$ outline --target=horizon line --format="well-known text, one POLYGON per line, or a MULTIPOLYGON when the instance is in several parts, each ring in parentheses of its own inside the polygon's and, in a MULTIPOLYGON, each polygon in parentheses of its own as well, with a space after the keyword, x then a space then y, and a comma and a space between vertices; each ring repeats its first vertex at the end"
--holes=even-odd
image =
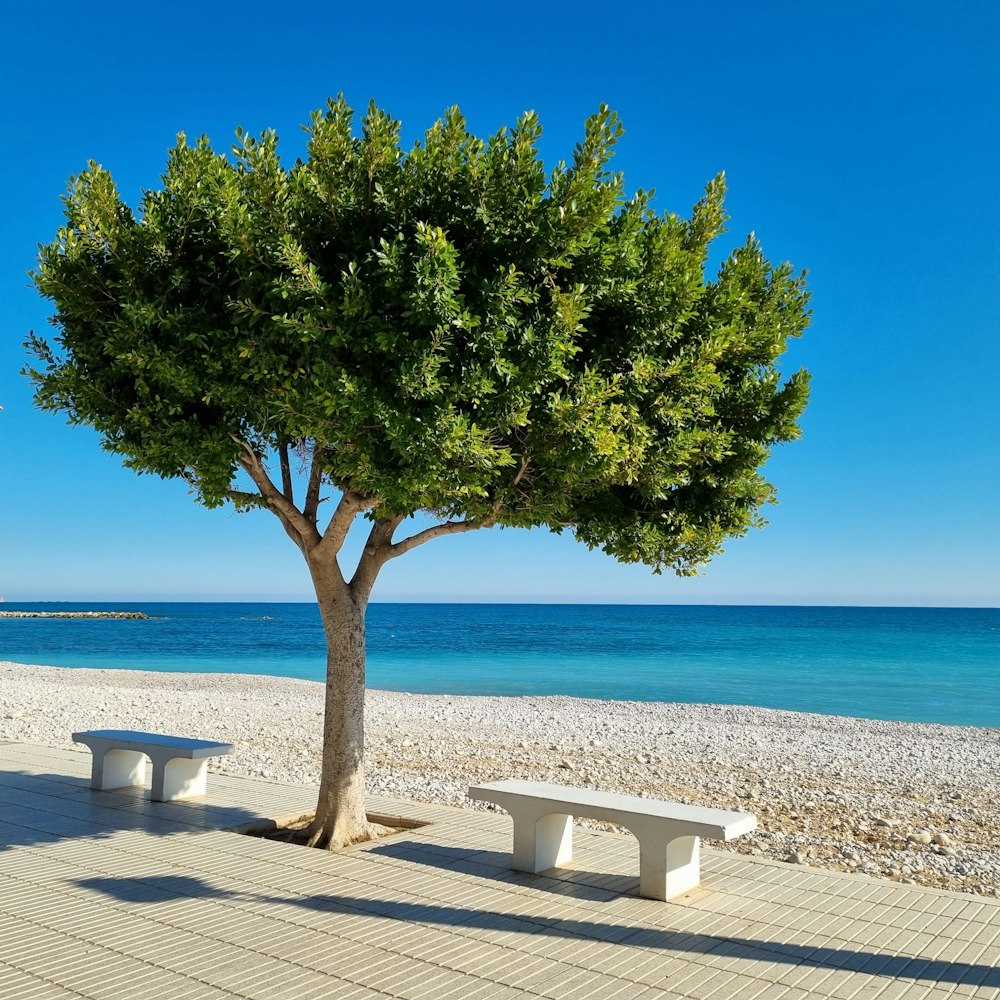
MULTIPOLYGON (((748 602, 732 601, 700 602, 573 600, 528 601, 512 599, 488 600, 440 600, 394 599, 369 601, 370 605, 463 606, 562 607, 643 607, 698 608, 734 607, 743 608, 824 608, 902 610, 1000 610, 999 604, 974 604, 968 605, 872 603, 858 604, 838 602, 778 603, 767 601, 748 602)), ((0 607, 10 605, 83 605, 87 604, 104 605, 125 603, 146 604, 252 604, 269 605, 282 604, 315 605, 316 599, 301 599, 281 598, 267 599, 207 598, 195 600, 164 599, 88 600, 60 599, 34 600, 8 600, 0 597, 0 607)))

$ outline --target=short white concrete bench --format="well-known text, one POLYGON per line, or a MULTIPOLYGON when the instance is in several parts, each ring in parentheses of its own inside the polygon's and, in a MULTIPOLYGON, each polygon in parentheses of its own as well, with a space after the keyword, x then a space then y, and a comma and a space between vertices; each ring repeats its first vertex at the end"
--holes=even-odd
POLYGON ((566 864, 572 857, 573 816, 608 821, 628 828, 640 842, 640 896, 658 900, 670 900, 700 885, 700 837, 727 841, 755 829, 758 821, 752 814, 701 807, 592 790, 519 780, 510 780, 469 787, 469 798, 495 803, 511 814, 513 821, 513 869, 535 873, 566 864))
POLYGON ((102 790, 145 785, 145 763, 147 756, 152 764, 152 784, 150 797, 154 801, 170 801, 206 794, 207 758, 236 752, 233 744, 141 732, 117 730, 98 730, 72 733, 72 740, 87 745, 93 754, 91 788, 102 790))

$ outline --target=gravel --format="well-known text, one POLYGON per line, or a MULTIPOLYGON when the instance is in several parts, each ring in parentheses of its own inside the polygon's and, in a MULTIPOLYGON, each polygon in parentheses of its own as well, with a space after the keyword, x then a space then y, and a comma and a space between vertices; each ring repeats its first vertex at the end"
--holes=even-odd
MULTIPOLYGON (((464 796, 469 784, 506 777, 584 786, 756 813, 759 831, 724 847, 740 853, 833 870, 855 871, 899 882, 1000 896, 1000 730, 868 720, 737 706, 605 701, 559 697, 476 697, 369 691, 367 697, 368 790, 371 794, 479 809, 464 796)), ((315 682, 260 676, 56 668, 0 662, 0 740, 81 750, 69 737, 74 729, 126 728, 232 741, 238 753, 212 761, 215 770, 307 785, 319 782, 323 686, 315 682)))

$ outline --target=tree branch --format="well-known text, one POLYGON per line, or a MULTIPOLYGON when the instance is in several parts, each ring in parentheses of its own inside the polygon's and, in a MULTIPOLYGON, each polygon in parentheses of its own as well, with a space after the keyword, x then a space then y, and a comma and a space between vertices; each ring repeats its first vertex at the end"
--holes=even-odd
POLYGON ((320 500, 320 492, 322 480, 322 472, 317 455, 318 447, 314 441, 312 460, 309 473, 309 477, 303 511, 304 515, 311 523, 315 524, 320 500))
POLYGON ((236 435, 230 436, 241 448, 244 454, 237 459, 238 463, 247 473, 258 487, 269 509, 279 517, 290 536, 304 552, 317 546, 322 540, 315 526, 277 488, 271 480, 260 459, 249 444, 236 435))
POLYGON ((285 497, 290 503, 294 504, 294 497, 290 467, 289 458, 288 445, 288 441, 282 441, 279 445, 278 450, 282 482, 282 492, 285 497))
MULTIPOLYGON (((377 505, 377 501, 347 488, 343 492, 342 496, 319 542, 321 553, 326 550, 330 550, 334 553, 339 552, 356 515, 364 510, 373 508, 377 505)), ((317 530, 314 526, 313 531, 317 530)))
POLYGON ((444 535, 455 534, 491 527, 495 524, 495 513, 480 521, 452 521, 440 523, 389 546, 388 553, 386 559, 395 558, 433 539, 444 535))
POLYGON ((386 561, 391 558, 392 536, 403 519, 402 515, 390 518, 376 519, 373 524, 356 570, 349 584, 359 601, 366 604, 379 571, 386 561))

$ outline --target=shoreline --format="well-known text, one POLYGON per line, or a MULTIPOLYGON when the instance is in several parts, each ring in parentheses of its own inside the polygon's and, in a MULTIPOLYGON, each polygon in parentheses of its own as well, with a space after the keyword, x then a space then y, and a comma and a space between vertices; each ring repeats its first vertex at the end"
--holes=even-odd
MULTIPOLYGON (((743 706, 597 700, 559 696, 428 695, 369 690, 367 696, 368 791, 372 794, 475 808, 464 796, 469 784, 512 777, 579 785, 756 813, 759 831, 725 846, 725 850, 836 870, 861 872, 908 883, 999 896, 1000 888, 1000 730, 933 723, 892 722, 743 706)), ((318 781, 323 683, 259 675, 177 673, 32 665, 0 661, 0 739, 81 750, 69 737, 72 730, 94 728, 132 728, 232 741, 238 753, 213 763, 223 772, 307 785, 318 781)))

